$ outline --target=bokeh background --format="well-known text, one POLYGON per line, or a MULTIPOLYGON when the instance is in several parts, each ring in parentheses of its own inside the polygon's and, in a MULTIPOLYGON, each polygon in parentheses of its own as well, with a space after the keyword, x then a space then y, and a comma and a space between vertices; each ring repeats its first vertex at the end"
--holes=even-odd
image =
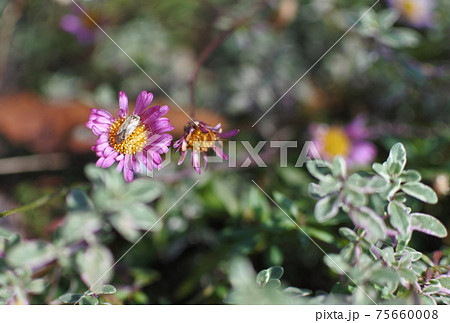
MULTIPOLYGON (((137 0, 78 0, 77 4, 109 35, 111 40, 69 0, 0 0, 0 212, 24 205, 50 193, 56 194, 39 206, 0 220, 0 226, 19 234, 22 240, 39 242, 58 250, 73 250, 65 256, 58 254, 56 262, 34 264, 30 277, 45 279, 44 292, 34 294, 24 287, 24 302, 53 303, 65 292, 83 292, 86 288, 86 273, 96 269, 82 267, 84 249, 73 249, 74 241, 79 246, 90 245, 92 238, 101 248, 106 263, 119 258, 144 231, 149 219, 126 218, 119 221, 115 215, 125 213, 131 203, 140 207, 134 213, 161 215, 199 178, 199 185, 167 215, 115 268, 105 279, 119 289, 109 302, 131 304, 222 304, 230 291, 229 267, 236 256, 249 258, 256 271, 280 264, 285 268, 284 280, 290 285, 329 292, 336 278, 323 263, 322 254, 250 181, 255 180, 282 203, 287 197, 297 222, 326 250, 337 251, 341 245, 333 222, 319 226, 313 216, 314 200, 307 195, 307 184, 313 180, 305 169, 294 167, 305 140, 318 140, 318 126, 332 147, 352 146, 348 125, 360 119, 366 132, 363 139, 372 145, 373 158, 354 167, 360 170, 370 169, 370 161, 384 161, 392 144, 401 141, 408 151, 408 168, 420 170, 425 182, 436 190, 440 199, 438 204, 426 207, 415 201, 416 207, 435 216, 449 228, 450 120, 450 3, 445 0, 424 1, 426 7, 408 7, 406 1, 380 1, 289 92, 285 93, 376 1, 370 0, 275 0, 258 1, 190 0, 151 1, 137 0), (96 139, 85 126, 91 108, 105 108, 115 113, 119 90, 124 90, 132 101, 143 90, 153 92, 156 104, 169 104, 174 138, 179 138, 188 119, 173 101, 188 112, 195 105, 197 118, 213 124, 222 122, 224 130, 238 128, 237 161, 248 157, 239 141, 282 140, 299 141, 298 148, 289 148, 288 167, 280 167, 278 149, 265 146, 260 153, 268 167, 229 168, 213 163, 200 177, 190 168, 189 157, 181 167, 173 163, 135 187, 135 195, 118 202, 114 209, 106 210, 100 205, 128 190, 123 180, 112 172, 102 175, 94 167, 85 168, 97 159, 91 148, 96 139), (73 219, 70 196, 77 201, 82 191, 95 201, 97 223, 73 219), (69 238, 68 223, 87 234, 69 238), (112 41, 116 42, 148 75, 138 68, 112 41), (254 123, 284 94, 270 112, 253 127, 254 123), (103 176, 107 184, 91 187, 103 176), (66 188, 77 188, 67 199, 66 188), (171 97, 166 96, 155 82, 171 97)), ((412 245, 429 254, 437 250, 450 255, 450 242, 416 234, 412 245)), ((28 253, 17 253, 10 259, 0 259, 11 268, 20 268, 28 253)), ((332 156, 336 150, 323 148, 323 156, 332 156)), ((180 156, 172 150, 170 158, 175 162, 180 156)))

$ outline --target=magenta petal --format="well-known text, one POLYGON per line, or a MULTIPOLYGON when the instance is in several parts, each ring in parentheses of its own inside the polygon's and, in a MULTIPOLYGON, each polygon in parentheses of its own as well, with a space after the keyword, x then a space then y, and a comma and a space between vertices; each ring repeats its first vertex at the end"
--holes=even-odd
POLYGON ((199 122, 198 127, 203 133, 208 133, 208 129, 205 127, 200 123, 199 122))
POLYGON ((204 162, 205 160, 205 165, 204 169, 206 170, 207 166, 207 156, 205 152, 203 152, 204 162))
POLYGON ((231 130, 227 132, 223 133, 219 135, 221 139, 222 138, 227 138, 232 137, 238 134, 241 131, 238 129, 233 129, 235 130, 231 130))
POLYGON ((199 151, 194 151, 193 149, 191 158, 192 160, 192 165, 196 171, 200 174, 200 155, 199 151))
POLYGON ((165 105, 159 108, 159 116, 163 116, 164 115, 169 111, 169 107, 166 105, 165 105))
POLYGON ((210 128, 210 129, 215 132, 219 130, 221 127, 221 123, 220 123, 215 126, 216 127, 210 128))
POLYGON ((371 134, 369 129, 368 129, 366 125, 367 121, 365 117, 361 115, 358 115, 350 124, 346 126, 345 131, 348 136, 354 140, 360 140, 368 138, 371 134))
POLYGON ((144 99, 142 108, 141 113, 146 109, 147 109, 150 104, 151 103, 153 99, 153 95, 152 93, 148 93, 144 99))
POLYGON ((102 167, 102 165, 105 159, 104 157, 101 157, 97 160, 96 165, 98 167, 102 167))
POLYGON ((108 136, 106 134, 103 134, 97 139, 96 143, 99 144, 103 144, 108 142, 109 140, 108 136))
POLYGON ((137 156, 132 156, 131 159, 132 167, 134 172, 136 173, 140 173, 141 169, 139 162, 136 157, 137 156))
POLYGON ((124 117, 128 115, 128 99, 126 94, 122 91, 120 91, 119 94, 119 110, 118 114, 119 118, 120 118, 124 117))
POLYGON ((180 158, 178 162, 178 165, 182 164, 184 160, 186 155, 186 151, 182 151, 180 158))
POLYGON ((218 156, 223 159, 226 160, 228 160, 228 156, 227 155, 220 147, 214 146, 212 148, 217 155, 218 156))
POLYGON ((369 142, 358 142, 360 143, 355 143, 352 148, 352 150, 348 159, 349 164, 352 165, 356 164, 363 165, 367 165, 369 164, 375 159, 377 151, 375 145, 369 142))
MULTIPOLYGON (((122 158, 119 162, 116 169, 117 172, 121 172, 123 170, 124 166, 124 158, 122 158)), ((120 155, 123 156, 125 155, 120 155)))
POLYGON ((92 129, 91 127, 92 132, 97 136, 99 136, 105 131, 100 130, 102 129, 100 128, 96 125, 92 125, 92 129))
POLYGON ((95 113, 99 115, 109 119, 111 122, 112 120, 113 122, 114 118, 111 113, 105 110, 99 109, 97 109, 95 113))
MULTIPOLYGON (((182 140, 183 139, 181 139, 177 140, 175 143, 174 141, 173 147, 175 148, 179 148, 181 144, 182 140)), ((183 138, 184 140, 184 137, 183 138)))
POLYGON ((111 155, 105 159, 102 164, 103 169, 104 168, 107 168, 113 165, 111 164, 114 164, 115 160, 115 156, 113 155, 111 155))
POLYGON ((142 110, 143 110, 143 103, 147 95, 147 92, 145 91, 143 91, 138 95, 134 109, 133 114, 140 115, 142 110))
POLYGON ((133 174, 131 160, 130 156, 126 155, 124 161, 124 166, 123 170, 124 174, 124 177, 127 182, 131 182, 132 181, 134 176, 133 174))

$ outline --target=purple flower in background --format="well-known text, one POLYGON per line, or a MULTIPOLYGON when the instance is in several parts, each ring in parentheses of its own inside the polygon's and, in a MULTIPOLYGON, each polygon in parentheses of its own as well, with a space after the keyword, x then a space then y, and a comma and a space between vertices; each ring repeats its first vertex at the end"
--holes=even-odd
POLYGON ((240 131, 236 129, 223 133, 220 123, 213 127, 209 126, 205 123, 201 121, 190 121, 185 127, 183 136, 179 140, 174 143, 174 148, 178 148, 177 151, 181 150, 181 156, 178 163, 179 166, 184 160, 187 150, 192 149, 192 165, 196 171, 200 174, 200 153, 202 153, 204 158, 206 169, 207 163, 207 158, 206 151, 210 148, 221 158, 228 161, 228 156, 223 151, 223 145, 220 139, 227 138, 237 135, 240 131))
POLYGON ((169 123, 169 119, 161 117, 169 111, 169 106, 155 106, 148 108, 153 98, 153 94, 143 91, 139 94, 134 109, 133 114, 128 115, 128 98, 122 90, 119 94, 119 105, 118 118, 114 118, 109 112, 101 109, 91 109, 89 120, 86 125, 98 138, 96 144, 92 148, 96 153, 99 158, 95 166, 106 168, 110 167, 114 162, 118 161, 117 172, 123 171, 125 180, 130 183, 134 178, 133 171, 137 173, 141 172, 141 164, 149 170, 160 169, 162 161, 161 154, 167 153, 172 140, 172 135, 165 133, 175 128, 169 123))
POLYGON ((332 126, 325 124, 315 124, 310 127, 310 132, 312 136, 313 142, 319 153, 325 160, 331 161, 337 155, 343 156, 349 166, 360 165, 367 165, 371 163, 376 156, 376 146, 367 140, 372 135, 366 125, 366 121, 364 117, 358 116, 349 124, 346 127, 332 126))
POLYGON ((434 7, 434 4, 432 0, 388 0, 389 6, 393 8, 400 14, 403 19, 411 25, 418 28, 427 27, 431 25, 432 16, 434 7))
POLYGON ((94 39, 94 34, 95 28, 94 30, 95 25, 83 15, 82 17, 76 14, 67 14, 62 17, 60 21, 61 28, 65 31, 70 33, 76 36, 78 42, 84 45, 88 45, 92 43, 94 39))

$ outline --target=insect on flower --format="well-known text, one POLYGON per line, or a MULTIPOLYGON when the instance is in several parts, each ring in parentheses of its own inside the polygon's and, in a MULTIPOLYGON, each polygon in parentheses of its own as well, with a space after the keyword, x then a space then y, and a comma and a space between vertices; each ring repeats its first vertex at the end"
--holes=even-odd
POLYGON ((135 130, 138 126, 140 122, 140 117, 135 115, 129 115, 125 120, 120 127, 117 133, 116 138, 116 142, 120 144, 121 143, 125 141, 135 130))
POLYGON ((191 121, 185 126, 183 135, 179 140, 174 143, 174 148, 178 148, 177 151, 181 150, 181 155, 178 164, 179 165, 183 162, 186 154, 190 148, 192 151, 192 165, 196 171, 200 174, 200 153, 202 153, 204 158, 206 169, 207 163, 207 157, 206 153, 210 147, 221 159, 228 160, 228 156, 223 151, 223 145, 221 139, 231 137, 237 135, 240 131, 236 129, 223 133, 220 123, 213 127, 209 126, 205 123, 201 121, 195 120, 196 121, 191 121))
POLYGON ((123 171, 125 180, 128 182, 132 181, 135 173, 141 172, 141 165, 151 171, 153 168, 160 169, 162 161, 161 154, 167 153, 173 137, 165 132, 173 130, 173 126, 169 124, 169 119, 161 117, 169 111, 169 106, 157 106, 149 107, 153 98, 153 94, 142 91, 137 98, 135 107, 132 114, 128 115, 128 98, 122 90, 119 94, 119 110, 116 119, 107 111, 99 109, 91 109, 91 114, 86 125, 98 138, 96 144, 92 148, 96 153, 99 158, 97 161, 96 166, 104 168, 110 167, 114 162, 118 161, 117 170, 119 172, 123 171))

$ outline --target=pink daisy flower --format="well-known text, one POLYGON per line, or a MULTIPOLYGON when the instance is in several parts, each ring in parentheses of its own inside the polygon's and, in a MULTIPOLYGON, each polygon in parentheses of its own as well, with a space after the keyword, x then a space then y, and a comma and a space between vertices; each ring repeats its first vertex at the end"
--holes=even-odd
POLYGON ((133 172, 137 173, 141 173, 141 163, 147 170, 160 169, 162 161, 161 154, 167 153, 172 140, 172 135, 165 133, 175 128, 169 123, 169 119, 161 117, 169 111, 169 106, 155 106, 148 108, 153 98, 153 94, 142 91, 137 98, 134 110, 132 114, 128 115, 128 98, 122 90, 119 94, 119 110, 115 119, 108 111, 100 109, 91 109, 89 120, 86 125, 98 138, 95 145, 92 148, 96 153, 99 158, 96 164, 97 167, 108 168, 118 161, 117 170, 119 172, 123 171, 125 180, 130 183, 134 177, 133 172))
POLYGON ((310 131, 313 142, 319 153, 325 160, 331 161, 337 155, 343 156, 349 166, 359 165, 362 166, 368 165, 375 159, 377 151, 375 145, 368 140, 371 136, 371 131, 367 128, 365 118, 359 115, 349 124, 345 127, 323 124, 315 124, 310 127, 310 131))
POLYGON ((396 10, 406 22, 413 26, 418 28, 427 27, 431 26, 434 7, 434 4, 432 0, 388 0, 389 6, 396 10))
POLYGON ((220 139, 232 137, 239 133, 239 129, 236 129, 223 133, 220 123, 213 127, 209 126, 205 123, 201 121, 190 121, 185 127, 183 136, 179 140, 174 143, 174 148, 178 148, 177 153, 181 148, 181 156, 179 160, 178 165, 182 163, 188 150, 192 149, 192 165, 196 171, 200 174, 200 153, 202 153, 204 158, 206 169, 207 163, 207 158, 206 151, 210 148, 221 158, 228 161, 228 157, 223 150, 223 145, 220 139))

